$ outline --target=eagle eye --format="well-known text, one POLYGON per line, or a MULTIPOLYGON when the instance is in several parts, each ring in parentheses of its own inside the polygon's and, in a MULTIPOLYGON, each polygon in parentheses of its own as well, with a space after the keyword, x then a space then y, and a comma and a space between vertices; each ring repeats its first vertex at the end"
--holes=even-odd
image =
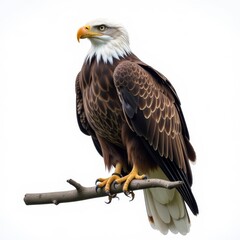
POLYGON ((102 32, 106 30, 107 28, 107 26, 105 25, 101 25, 97 26, 97 29, 102 32))

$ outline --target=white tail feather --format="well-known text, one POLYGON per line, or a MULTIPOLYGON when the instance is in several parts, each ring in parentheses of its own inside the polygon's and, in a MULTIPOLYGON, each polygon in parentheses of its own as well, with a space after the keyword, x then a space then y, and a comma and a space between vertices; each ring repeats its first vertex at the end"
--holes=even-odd
POLYGON ((152 197, 151 193, 149 189, 146 189, 146 192, 144 189, 145 197, 145 201, 147 198, 147 202, 149 202, 145 205, 148 205, 149 215, 149 219, 151 226, 155 229, 160 230, 163 234, 167 234, 168 232, 168 228, 167 226, 161 219, 158 215, 153 198, 152 197))
MULTIPOLYGON (((150 223, 153 228, 158 230, 162 232, 163 234, 167 234, 169 230, 174 233, 180 233, 184 235, 188 233, 190 229, 190 222, 185 204, 179 192, 175 189, 170 190, 162 188, 154 188, 150 189, 145 189, 144 193, 146 208, 150 223)), ((167 179, 166 175, 162 171, 159 167, 158 169, 149 173, 148 176, 150 178, 156 178, 167 179)))

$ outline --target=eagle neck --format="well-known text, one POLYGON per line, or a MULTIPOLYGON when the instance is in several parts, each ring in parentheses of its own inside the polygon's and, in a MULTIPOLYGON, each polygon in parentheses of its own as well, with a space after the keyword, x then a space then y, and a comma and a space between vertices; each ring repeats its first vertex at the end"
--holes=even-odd
POLYGON ((91 62, 92 58, 95 57, 96 57, 96 61, 98 62, 102 61, 107 64, 113 64, 114 60, 116 59, 118 60, 125 57, 130 54, 131 54, 131 50, 128 44, 121 44, 120 46, 118 42, 111 41, 111 42, 104 44, 93 44, 92 42, 92 46, 88 53, 87 57, 86 58, 86 62, 91 62))

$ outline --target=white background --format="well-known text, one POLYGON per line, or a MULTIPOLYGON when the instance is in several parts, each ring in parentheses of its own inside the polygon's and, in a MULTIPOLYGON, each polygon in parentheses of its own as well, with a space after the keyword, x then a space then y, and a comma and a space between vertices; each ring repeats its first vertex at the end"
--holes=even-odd
POLYGON ((0 239, 6 240, 79 239, 134 239, 182 239, 183 236, 170 234, 165 237, 150 227, 147 219, 142 192, 136 192, 136 199, 131 203, 124 195, 120 195, 120 200, 114 200, 111 205, 106 205, 103 198, 80 202, 55 205, 26 206, 23 201, 24 193, 56 191, 73 189, 65 181, 71 177, 86 186, 93 186, 96 178, 110 175, 104 168, 103 161, 96 151, 90 139, 79 131, 75 115, 75 78, 80 69, 90 45, 89 41, 83 39, 79 45, 76 39, 76 31, 88 21, 100 17, 117 20, 128 29, 132 50, 141 59, 161 72, 168 77, 178 92, 191 137, 191 141, 197 151, 197 164, 192 166, 194 178, 193 191, 199 204, 200 214, 196 217, 190 213, 192 223, 191 232, 183 239, 239 239, 240 215, 239 198, 239 120, 240 40, 240 10, 239 1, 228 0, 222 1, 214 0, 192 1, 182 0, 140 1, 56 0, 51 1, 9 0, 1 0, 0 7, 0 169, 0 239))

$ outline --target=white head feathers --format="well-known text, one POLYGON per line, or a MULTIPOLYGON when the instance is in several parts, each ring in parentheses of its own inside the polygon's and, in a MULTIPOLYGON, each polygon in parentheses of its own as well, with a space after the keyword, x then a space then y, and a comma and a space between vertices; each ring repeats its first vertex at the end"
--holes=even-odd
POLYGON ((102 59, 104 63, 108 63, 112 64, 114 58, 119 59, 127 55, 131 52, 129 44, 129 39, 128 34, 125 28, 121 25, 105 19, 97 19, 86 24, 90 27, 91 31, 98 32, 102 34, 101 36, 96 36, 88 38, 92 42, 92 46, 88 54, 86 60, 89 61, 95 56, 96 56, 98 63, 102 59))

